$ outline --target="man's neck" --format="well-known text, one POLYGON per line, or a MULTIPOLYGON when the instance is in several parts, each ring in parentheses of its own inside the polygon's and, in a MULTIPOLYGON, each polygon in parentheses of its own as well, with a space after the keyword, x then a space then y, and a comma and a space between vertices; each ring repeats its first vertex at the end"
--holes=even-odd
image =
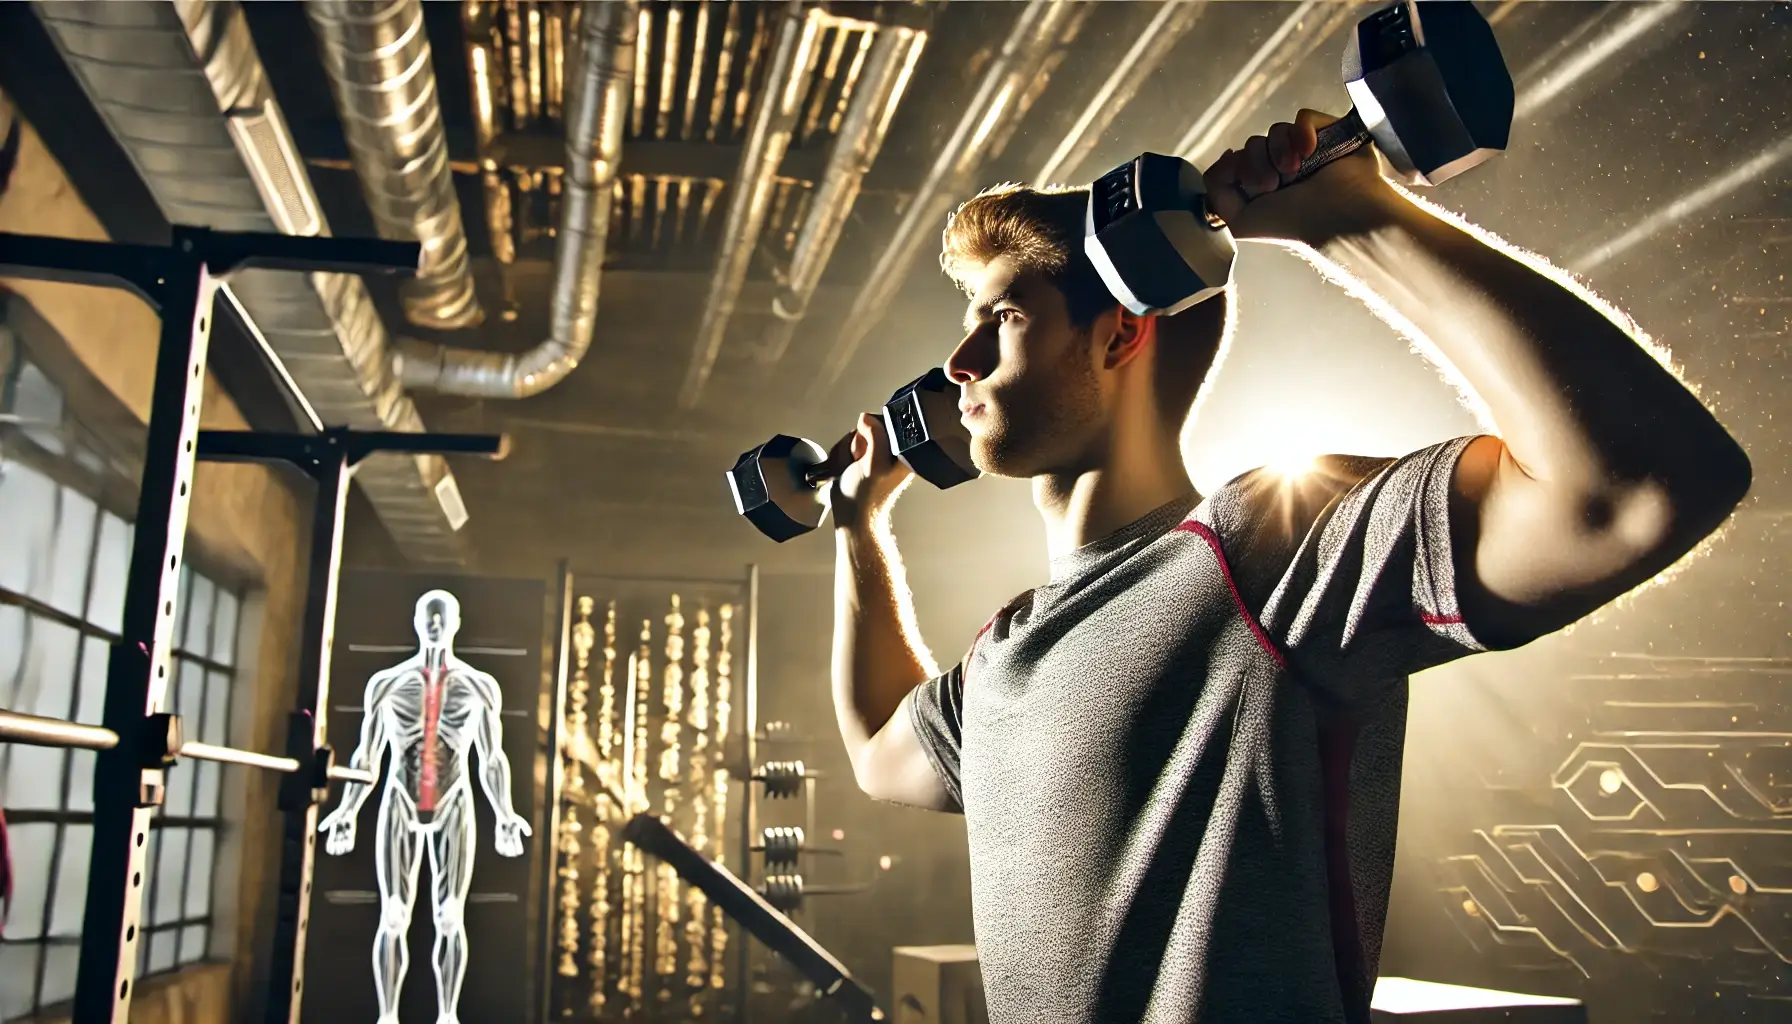
POLYGON ((1090 461, 1097 467, 1072 473, 1040 475, 1032 480, 1035 505, 1046 525, 1049 557, 1055 559, 1112 534, 1173 500, 1193 491, 1177 437, 1156 435, 1147 438, 1113 439, 1105 456, 1090 461))

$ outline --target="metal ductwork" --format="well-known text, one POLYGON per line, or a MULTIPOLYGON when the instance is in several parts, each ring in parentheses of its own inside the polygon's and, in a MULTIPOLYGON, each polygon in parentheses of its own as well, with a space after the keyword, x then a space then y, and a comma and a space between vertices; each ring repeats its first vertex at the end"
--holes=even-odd
POLYGON ((768 330, 760 361, 775 366, 783 357, 832 256, 867 173, 875 162, 906 88, 928 39, 925 31, 901 27, 879 27, 861 79, 857 85, 800 230, 780 294, 773 299, 772 310, 777 319, 768 330))
POLYGON ((880 254, 807 398, 813 402, 836 383, 863 341, 897 295, 923 244, 963 196, 970 175, 992 154, 999 153, 1030 106, 1046 86, 1066 43, 1095 5, 1059 0, 1029 0, 1018 16, 1014 28, 984 72, 962 117, 908 203, 891 239, 880 254))
MULTIPOLYGON (((319 235, 329 229, 277 104, 239 6, 207 0, 117 0, 103 4, 64 1, 34 3, 35 10, 73 74, 139 172, 168 222, 227 230, 319 235)), ((422 432, 424 424, 390 370, 387 335, 362 280, 354 276, 247 270, 234 274, 228 286, 253 319, 312 407, 327 424, 371 429, 422 432)), ((440 456, 369 459, 356 478, 405 556, 423 563, 459 562, 458 530, 467 517, 451 471, 440 456)))
POLYGON ((765 223, 777 174, 797 123, 816 56, 816 40, 825 12, 801 0, 788 0, 773 49, 771 62, 744 144, 721 237, 724 247, 718 261, 677 404, 687 411, 697 404, 717 357, 765 223))
MULTIPOLYGON (((595 329, 600 285, 613 197, 634 77, 640 5, 634 0, 588 4, 581 15, 577 68, 567 81, 566 153, 550 310, 549 336, 527 352, 511 354, 445 347, 405 338, 398 347, 396 365, 405 387, 484 398, 525 398, 549 389, 570 374, 589 349, 595 329)), ((475 96, 476 108, 490 100, 475 96)))
POLYGON ((438 330, 476 326, 483 318, 470 271, 468 247, 450 170, 437 86, 420 0, 308 0, 306 5, 364 197, 382 238, 421 242, 423 254, 420 272, 400 287, 405 314, 410 323, 438 330))

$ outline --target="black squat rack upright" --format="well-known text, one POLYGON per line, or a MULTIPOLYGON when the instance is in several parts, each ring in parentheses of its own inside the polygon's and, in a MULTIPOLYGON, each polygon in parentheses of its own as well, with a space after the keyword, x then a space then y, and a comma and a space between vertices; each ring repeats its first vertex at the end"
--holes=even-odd
POLYGON ((0 742, 95 750, 92 847, 73 1018, 74 1024, 125 1024, 133 996, 151 814, 163 799, 167 770, 181 758, 217 761, 283 772, 278 800, 283 816, 277 919, 265 1019, 270 1024, 298 1024, 318 809, 334 779, 376 784, 372 773, 336 765, 327 738, 326 711, 346 499, 353 472, 362 459, 377 452, 479 454, 501 459, 506 445, 501 436, 357 431, 325 426, 300 395, 293 395, 312 432, 292 434, 198 429, 215 298, 231 273, 243 268, 395 275, 415 274, 422 254, 418 243, 214 231, 175 226, 169 246, 147 246, 0 233, 0 275, 127 289, 157 309, 162 323, 120 638, 109 651, 102 726, 0 711, 0 742), (289 462, 316 480, 317 491, 300 646, 298 690, 283 757, 183 740, 179 717, 167 711, 172 626, 195 464, 198 459, 289 462))

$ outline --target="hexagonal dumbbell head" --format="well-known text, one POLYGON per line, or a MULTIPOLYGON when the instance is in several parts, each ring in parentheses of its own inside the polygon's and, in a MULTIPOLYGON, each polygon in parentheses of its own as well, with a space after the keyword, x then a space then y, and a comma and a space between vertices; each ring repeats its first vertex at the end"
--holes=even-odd
POLYGON ((940 367, 898 389, 884 407, 884 423, 894 451, 918 476, 941 489, 949 488, 980 476, 970 456, 970 435, 963 425, 959 407, 960 389, 940 367))
POLYGON ((1395 173, 1409 185, 1435 185, 1484 161, 1507 146, 1514 107, 1514 87, 1490 25, 1468 0, 1403 0, 1360 21, 1349 39, 1343 61, 1343 76, 1358 115, 1395 173))
POLYGON ((817 529, 826 510, 823 488, 808 480, 807 470, 824 462, 826 455, 818 445, 806 439, 778 434, 765 443, 742 454, 727 475, 738 513, 746 518, 760 531, 780 543, 817 529))
POLYGON ((1237 248, 1229 231, 1210 225, 1206 218, 1205 192, 1200 170, 1182 158, 1148 152, 1112 170, 1093 183, 1085 217, 1084 251, 1114 298, 1138 315, 1171 315, 1219 292, 1229 282, 1237 248))

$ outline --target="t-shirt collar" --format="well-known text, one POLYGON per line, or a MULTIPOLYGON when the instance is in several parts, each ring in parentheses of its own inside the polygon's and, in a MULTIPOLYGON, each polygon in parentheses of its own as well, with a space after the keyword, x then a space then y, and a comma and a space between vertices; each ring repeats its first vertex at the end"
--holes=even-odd
POLYGON ((1185 518, 1198 504, 1200 497, 1192 488, 1137 520, 1107 535, 1051 560, 1050 565, 1051 585, 1061 584, 1093 568, 1115 554, 1140 542, 1148 542, 1163 534, 1185 518))

